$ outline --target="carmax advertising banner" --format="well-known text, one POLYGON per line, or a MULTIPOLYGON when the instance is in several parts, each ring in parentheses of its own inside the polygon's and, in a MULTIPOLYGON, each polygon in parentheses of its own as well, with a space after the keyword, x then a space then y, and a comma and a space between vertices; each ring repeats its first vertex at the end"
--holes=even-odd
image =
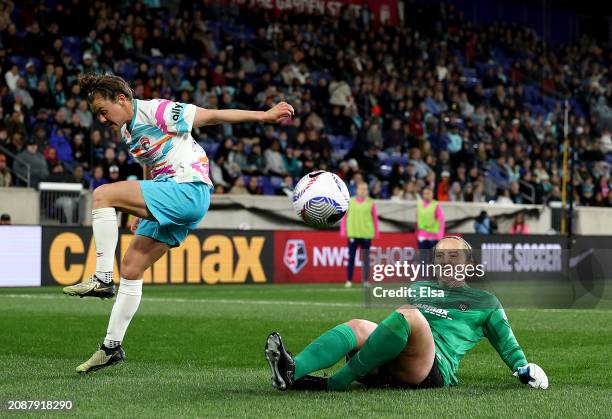
MULTIPOLYGON (((171 250, 146 271, 143 278, 144 283, 173 284, 265 283, 271 281, 273 276, 271 260, 273 255, 272 233, 255 231, 203 230, 196 230, 188 236, 181 246, 171 250)), ((43 229, 42 242, 42 284, 70 285, 88 278, 94 273, 96 260, 95 247, 91 228, 74 228, 48 227, 43 229)), ((119 237, 114 276, 115 282, 119 280, 118 266, 119 256, 125 254, 133 237, 131 233, 123 231, 119 237)))

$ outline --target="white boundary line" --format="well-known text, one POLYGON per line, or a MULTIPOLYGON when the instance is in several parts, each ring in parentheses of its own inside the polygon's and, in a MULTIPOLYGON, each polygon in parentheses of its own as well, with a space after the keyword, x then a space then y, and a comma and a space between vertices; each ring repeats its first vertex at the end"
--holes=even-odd
MULTIPOLYGON (((267 305, 283 305, 306 306, 329 307, 360 307, 361 304, 331 302, 327 303, 314 301, 315 302, 305 301, 288 301, 266 300, 229 299, 211 299, 205 298, 191 299, 177 298, 155 297, 143 297, 141 301, 150 302, 158 302, 165 303, 169 302, 176 303, 196 303, 229 304, 233 303, 238 304, 267 305)), ((62 295, 40 294, 0 294, 0 298, 23 299, 42 299, 46 300, 73 299, 75 298, 62 295)))
MULTIPOLYGON (((155 297, 143 297, 143 301, 150 302, 169 303, 220 304, 233 304, 268 305, 297 306, 326 307, 342 307, 365 308, 362 304, 333 302, 307 301, 250 300, 246 299, 215 299, 203 298, 193 299, 177 298, 155 297)), ((511 311, 526 312, 531 311, 550 312, 554 313, 558 312, 587 313, 599 312, 602 313, 611 313, 612 309, 584 309, 570 308, 566 309, 542 308, 507 308, 506 311, 513 312, 511 311)), ((0 293, 0 298, 22 299, 58 300, 63 299, 67 301, 75 298, 63 295, 41 294, 4 294, 0 293)), ((375 307, 372 308, 382 309, 387 307, 375 307)))

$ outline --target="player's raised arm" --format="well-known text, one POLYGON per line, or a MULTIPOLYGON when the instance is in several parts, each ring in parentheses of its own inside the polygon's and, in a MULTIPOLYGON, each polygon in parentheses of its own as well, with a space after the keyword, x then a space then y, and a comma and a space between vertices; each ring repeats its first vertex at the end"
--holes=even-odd
POLYGON ((485 322, 484 327, 485 335, 502 359, 518 378, 522 382, 529 385, 534 388, 539 388, 546 389, 548 386, 548 379, 542 368, 537 365, 532 363, 528 363, 523 351, 517 341, 514 335, 505 313, 501 305, 490 313, 485 322))
POLYGON ((294 114, 294 110, 292 106, 285 102, 280 102, 267 111, 253 111, 233 109, 226 109, 222 110, 197 108, 193 126, 198 127, 217 124, 226 123, 260 122, 265 123, 277 123, 287 118, 289 118, 294 114))

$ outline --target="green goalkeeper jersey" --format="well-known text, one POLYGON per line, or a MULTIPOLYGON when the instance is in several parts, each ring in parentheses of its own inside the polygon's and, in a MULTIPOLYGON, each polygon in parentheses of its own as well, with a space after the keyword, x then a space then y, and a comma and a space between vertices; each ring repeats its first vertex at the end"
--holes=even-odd
POLYGON ((527 360, 512 331, 505 313, 498 299, 492 294, 483 290, 467 287, 452 288, 440 286, 437 282, 421 281, 410 286, 409 304, 415 305, 428 321, 433 335, 439 368, 446 385, 452 386, 458 384, 457 375, 459 363, 463 356, 485 336, 509 368, 514 372, 519 367, 527 364, 527 360))

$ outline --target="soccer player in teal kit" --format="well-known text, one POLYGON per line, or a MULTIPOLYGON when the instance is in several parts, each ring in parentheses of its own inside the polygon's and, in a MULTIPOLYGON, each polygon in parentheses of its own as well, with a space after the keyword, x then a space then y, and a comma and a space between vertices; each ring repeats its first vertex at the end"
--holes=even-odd
POLYGON ((124 361, 124 352, 121 344, 130 322, 137 310, 141 299, 143 272, 173 247, 177 247, 199 223, 208 211, 212 184, 209 174, 209 161, 206 153, 191 135, 191 129, 213 124, 251 122, 275 123, 291 117, 294 111, 289 104, 282 102, 265 112, 230 109, 221 110, 205 109, 189 104, 163 99, 142 100, 135 98, 129 84, 119 76, 87 74, 79 77, 79 84, 94 113, 103 124, 120 133, 131 154, 144 168, 145 180, 139 181, 132 180, 103 185, 93 192, 92 226, 96 245, 96 270, 91 280, 64 288, 63 292, 71 296, 109 298, 114 297, 113 268, 118 237, 116 208, 136 217, 131 227, 135 234, 120 265, 120 285, 110 318, 106 336, 100 348, 85 362, 76 368, 78 373, 87 373, 124 361))
MULTIPOLYGON (((294 358, 286 350, 279 334, 273 331, 266 341, 265 355, 272 372, 272 383, 277 389, 346 390, 355 381, 378 387, 413 388, 435 388, 458 385, 457 372, 460 360, 481 338, 486 337, 512 372, 522 382, 536 388, 547 389, 549 380, 540 366, 528 362, 512 331, 505 313, 497 298, 489 292, 467 286, 465 281, 438 274, 438 281, 417 281, 410 288, 417 290, 409 300, 410 304, 397 309, 378 324, 366 320, 354 319, 330 329, 316 339, 294 358), (345 366, 329 378, 310 376, 312 372, 333 366, 345 356, 349 358, 345 366)), ((434 264, 445 266, 472 263, 471 246, 460 237, 445 237, 434 247, 434 264)))

